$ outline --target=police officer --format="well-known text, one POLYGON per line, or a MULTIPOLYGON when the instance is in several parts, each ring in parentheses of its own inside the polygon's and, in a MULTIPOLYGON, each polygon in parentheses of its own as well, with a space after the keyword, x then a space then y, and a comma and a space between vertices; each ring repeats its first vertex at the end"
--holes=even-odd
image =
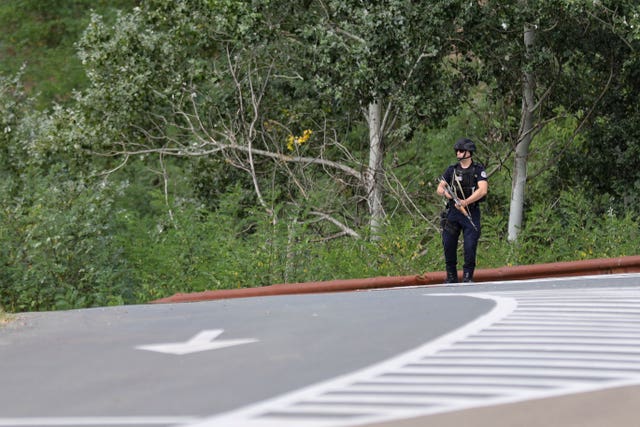
POLYGON ((467 138, 461 138, 454 144, 454 148, 458 162, 446 169, 437 188, 437 194, 448 198, 447 205, 442 220, 442 239, 443 243, 447 278, 446 283, 458 283, 457 266, 457 249, 460 233, 463 233, 464 247, 463 282, 472 282, 476 263, 476 252, 481 230, 481 218, 479 204, 485 197, 488 191, 487 175, 484 167, 481 163, 473 161, 473 154, 476 150, 475 142, 467 138), (460 203, 456 205, 451 194, 446 191, 447 183, 449 183, 460 203))

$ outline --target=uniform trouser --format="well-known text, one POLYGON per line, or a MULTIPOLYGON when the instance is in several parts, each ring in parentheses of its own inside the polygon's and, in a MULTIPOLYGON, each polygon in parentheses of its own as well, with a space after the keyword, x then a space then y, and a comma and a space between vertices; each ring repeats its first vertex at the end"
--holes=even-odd
POLYGON ((463 273, 472 278, 476 264, 476 253, 481 230, 480 219, 480 210, 477 205, 470 208, 469 211, 476 228, 472 225, 468 218, 454 207, 450 207, 442 233, 446 270, 450 274, 457 274, 457 250, 460 233, 462 232, 463 236, 463 250, 464 256, 463 273))

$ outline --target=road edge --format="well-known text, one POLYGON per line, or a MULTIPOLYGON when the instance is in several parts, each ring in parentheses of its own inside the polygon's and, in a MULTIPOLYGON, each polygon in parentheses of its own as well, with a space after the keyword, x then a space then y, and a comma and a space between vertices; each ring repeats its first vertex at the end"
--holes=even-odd
MULTIPOLYGON (((212 290, 190 293, 178 293, 168 297, 155 300, 149 303, 157 304, 195 302, 211 300, 265 296, 335 292, 413 286, 442 284, 447 274, 443 271, 413 275, 399 276, 386 276, 367 278, 277 284, 259 287, 212 290)), ((485 282, 573 276, 630 273, 640 273, 640 255, 606 258, 586 260, 529 265, 511 266, 489 269, 477 269, 473 278, 477 282, 485 282)))

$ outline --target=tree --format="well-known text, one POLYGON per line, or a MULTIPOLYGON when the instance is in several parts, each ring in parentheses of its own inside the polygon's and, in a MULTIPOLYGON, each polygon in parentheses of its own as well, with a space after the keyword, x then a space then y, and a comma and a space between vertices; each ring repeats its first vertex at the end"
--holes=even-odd
MULTIPOLYGON (((522 225, 525 196, 525 183, 541 171, 527 172, 530 147, 548 124, 572 117, 575 124, 572 135, 566 140, 554 141, 552 153, 563 153, 571 147, 576 136, 586 131, 602 113, 606 97, 611 96, 612 84, 634 50, 628 41, 628 36, 633 29, 632 18, 638 7, 629 1, 589 2, 557 1, 524 1, 496 2, 488 1, 479 5, 478 20, 464 30, 474 35, 470 48, 482 62, 483 80, 490 83, 490 96, 497 100, 496 105, 505 106, 506 113, 494 134, 504 136, 512 141, 509 153, 516 153, 512 178, 512 193, 509 223, 509 240, 515 241, 522 225)), ((544 164, 544 168, 557 163, 557 157, 544 164)))
POLYGON ((185 2, 148 1, 129 15, 121 15, 116 25, 107 27, 95 16, 81 44, 82 56, 92 83, 83 100, 96 125, 122 144, 108 147, 112 154, 124 157, 153 153, 160 156, 191 157, 219 155, 249 175, 258 203, 277 220, 274 205, 284 203, 310 216, 326 220, 342 234, 358 236, 358 207, 363 201, 373 235, 384 218, 384 193, 404 200, 404 205, 413 206, 400 184, 384 166, 387 149, 408 139, 413 128, 419 124, 434 125, 460 98, 466 83, 452 70, 450 57, 465 11, 463 2, 439 2, 435 5, 421 5, 408 1, 381 1, 365 5, 359 2, 307 2, 297 6, 283 1, 249 5, 245 2, 205 1, 185 2), (266 198, 265 188, 275 188, 265 177, 273 176, 269 169, 286 178, 294 197, 266 198), (364 141, 350 141, 344 138, 364 123, 370 136, 364 141), (318 194, 347 194, 346 204, 332 197, 318 203, 318 194))
MULTIPOLYGON (((529 152, 529 148, 534 137, 534 128, 536 104, 536 80, 533 67, 525 67, 522 74, 522 110, 518 138, 514 152, 514 166, 512 182, 512 188, 508 226, 508 237, 509 241, 515 241, 522 226, 524 203, 524 198, 527 175, 527 159, 529 152)), ((536 30, 534 25, 526 22, 523 29, 524 52, 527 64, 533 63, 531 58, 535 48, 536 30)), ((523 0, 520 5, 526 9, 527 1, 523 0)))
POLYGON ((396 0, 361 3, 357 1, 332 1, 320 3, 323 7, 319 16, 307 29, 314 62, 310 67, 321 88, 330 96, 362 109, 369 128, 369 160, 365 178, 365 184, 371 229, 375 231, 384 219, 384 195, 392 194, 389 182, 397 183, 401 200, 406 198, 404 190, 389 169, 385 169, 385 157, 391 147, 403 143, 417 125, 433 126, 459 102, 465 90, 465 80, 459 75, 453 74, 448 62, 457 60, 455 46, 459 30, 467 19, 465 3, 456 1, 423 3, 396 0))

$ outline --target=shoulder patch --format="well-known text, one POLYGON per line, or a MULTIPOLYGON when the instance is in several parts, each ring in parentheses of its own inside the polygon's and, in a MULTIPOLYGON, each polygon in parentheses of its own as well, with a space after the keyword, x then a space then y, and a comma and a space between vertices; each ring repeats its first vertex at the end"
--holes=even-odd
POLYGON ((487 174, 486 171, 483 170, 481 173, 481 177, 486 179, 487 178, 487 174))

